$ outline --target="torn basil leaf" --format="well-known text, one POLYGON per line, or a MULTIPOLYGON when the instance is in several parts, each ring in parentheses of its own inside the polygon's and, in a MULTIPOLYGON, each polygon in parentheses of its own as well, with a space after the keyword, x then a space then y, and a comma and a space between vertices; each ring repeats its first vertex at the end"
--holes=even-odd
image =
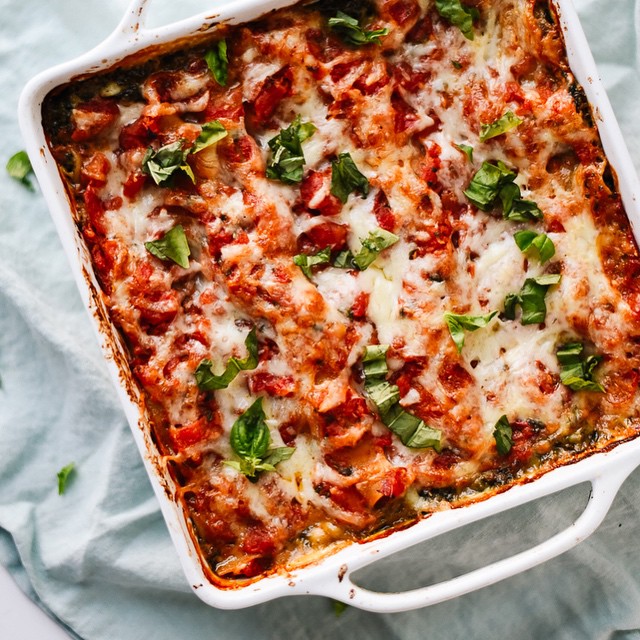
POLYGON ((249 333, 244 343, 247 350, 248 354, 244 359, 230 358, 223 373, 219 375, 214 374, 212 371, 213 362, 208 359, 203 360, 196 369, 195 375, 197 384, 200 390, 205 391, 210 391, 226 389, 235 378, 240 371, 253 370, 258 366, 258 344, 255 326, 249 333))
POLYGON ((65 492, 69 481, 72 475, 75 471, 75 463, 72 462, 64 467, 57 473, 58 485, 58 494, 61 495, 65 492))
POLYGON ((558 348, 556 353, 560 367, 560 374, 561 382, 566 386, 575 391, 587 391, 604 392, 603 386, 593 380, 594 369, 602 361, 602 356, 596 355, 589 356, 585 359, 582 353, 584 348, 583 344, 577 342, 566 344, 558 348))
POLYGON ((269 449, 271 440, 269 431, 266 421, 266 416, 262 407, 263 397, 259 397, 234 423, 230 435, 230 443, 233 450, 240 460, 225 460, 224 464, 233 468, 245 475, 251 480, 255 480, 257 473, 261 471, 275 471, 275 466, 279 463, 290 458, 295 449, 290 447, 281 447, 269 449))
POLYGON ((484 211, 489 211, 493 206, 500 193, 501 189, 506 185, 513 182, 516 176, 515 172, 511 171, 505 164, 499 161, 495 164, 485 161, 474 176, 468 188, 464 192, 467 198, 480 209, 484 211))
POLYGON ((22 183, 25 187, 31 191, 36 191, 28 176, 33 171, 28 154, 22 150, 14 154, 7 162, 6 169, 10 177, 22 183))
POLYGON ((504 316, 510 320, 515 320, 517 305, 520 305, 522 310, 521 321, 522 325, 537 324, 544 322, 546 318, 547 309, 545 299, 546 294, 550 286, 558 284, 561 280, 561 274, 547 274, 538 277, 526 279, 523 286, 518 294, 508 294, 505 299, 504 306, 504 316))
POLYGON ((352 252, 348 250, 343 250, 338 253, 335 257, 332 263, 334 267, 344 269, 355 269, 356 267, 353 261, 354 257, 352 252))
POLYGON ((362 246, 359 252, 353 258, 353 262, 358 269, 362 271, 366 270, 375 260, 382 251, 392 246, 400 240, 398 236, 381 228, 377 228, 369 233, 367 237, 361 240, 362 246))
POLYGON ((494 122, 489 124, 483 124, 481 127, 480 138, 481 143, 485 141, 503 134, 510 130, 520 125, 524 120, 515 115, 512 111, 507 111, 503 116, 494 122))
POLYGON ((312 272, 311 268, 316 265, 328 263, 330 262, 331 255, 331 251, 330 247, 328 247, 313 255, 303 254, 298 254, 293 257, 293 261, 302 271, 307 278, 312 279, 312 272))
POLYGON ((448 327, 450 333, 459 353, 461 352, 465 341, 465 331, 473 332, 488 325, 491 320, 499 313, 495 311, 488 314, 478 316, 464 315, 447 312, 444 315, 444 319, 448 327))
POLYGON ((195 154, 212 145, 226 137, 228 133, 224 126, 217 120, 203 124, 202 130, 191 149, 191 153, 195 154))
POLYGON ((338 10, 336 16, 328 20, 328 25, 338 33, 344 42, 356 46, 360 46, 368 44, 381 44, 380 38, 386 36, 389 32, 387 28, 375 30, 366 30, 360 25, 358 20, 338 10))
POLYGON ((299 184, 302 180, 305 160, 302 148, 302 142, 311 137, 317 129, 312 123, 302 123, 299 114, 288 128, 282 129, 280 133, 269 141, 268 144, 272 152, 272 157, 267 167, 266 174, 269 179, 278 180, 286 184, 299 184))
POLYGON ((440 452, 442 433, 438 430, 430 427, 422 420, 404 410, 399 403, 400 396, 398 386, 390 383, 386 379, 388 368, 386 361, 386 353, 389 345, 371 345, 366 347, 362 361, 365 389, 369 397, 376 406, 380 419, 391 431, 397 435, 405 446, 412 448, 425 448, 430 447, 440 452))
POLYGON ((512 446, 512 428, 505 414, 495 423, 493 435, 499 455, 504 456, 508 455, 512 446))
POLYGON ((145 243, 145 248, 153 255, 162 260, 170 260, 187 270, 189 263, 190 250, 184 230, 183 225, 176 225, 161 238, 157 240, 145 243))
POLYGON ((541 263, 545 263, 555 255, 555 246, 552 240, 544 233, 539 234, 531 230, 523 230, 514 233, 514 239, 518 247, 523 253, 536 255, 541 263))
POLYGON ((484 211, 490 211, 499 199, 502 205, 504 219, 515 221, 540 220, 544 215, 535 202, 522 199, 520 188, 514 181, 517 175, 499 160, 496 164, 484 162, 482 166, 474 176, 467 189, 463 192, 469 200, 480 209, 484 211))
POLYGON ((206 52, 204 58, 210 71, 218 84, 226 87, 228 79, 228 61, 226 40, 222 39, 216 43, 212 49, 206 52))
POLYGON ((469 162, 473 163, 473 154, 474 150, 472 146, 465 144, 454 144, 454 147, 465 154, 469 161, 469 162))
POLYGON ((476 8, 463 5, 459 0, 436 0, 435 4, 438 14, 454 26, 458 27, 465 37, 470 40, 474 40, 473 22, 479 18, 480 14, 476 8))
POLYGON ((370 188, 368 180, 358 169, 350 154, 348 153, 342 153, 332 163, 332 172, 330 193, 335 196, 344 204, 346 203, 350 194, 357 191, 364 199, 368 195, 370 188))
POLYGON ((176 141, 176 142, 166 145, 156 151, 152 147, 148 148, 142 162, 142 171, 151 177, 158 186, 168 186, 176 173, 181 170, 185 172, 195 184, 195 178, 190 167, 185 161, 190 152, 190 149, 182 150, 183 141, 176 141))

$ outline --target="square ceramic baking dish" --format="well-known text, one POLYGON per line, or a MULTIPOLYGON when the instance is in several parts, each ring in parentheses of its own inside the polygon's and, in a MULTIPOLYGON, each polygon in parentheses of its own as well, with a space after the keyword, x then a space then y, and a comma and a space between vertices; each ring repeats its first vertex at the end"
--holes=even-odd
MULTIPOLYGON (((241 608, 286 595, 314 594, 328 596, 360 608, 381 612, 403 611, 437 603, 496 582, 548 560, 578 544, 598 527, 623 481, 640 462, 640 437, 547 473, 531 482, 520 484, 480 502, 452 510, 436 513, 407 529, 363 543, 355 543, 313 565, 282 575, 272 575, 243 587, 223 590, 210 583, 181 508, 171 499, 173 482, 151 439, 147 418, 140 409, 140 393, 128 370, 123 349, 106 311, 87 251, 73 219, 67 194, 45 139, 41 113, 44 97, 53 89, 81 76, 111 68, 123 59, 144 50, 201 36, 221 21, 236 24, 256 18, 266 12, 292 4, 291 0, 233 0, 213 11, 157 29, 145 28, 148 0, 133 0, 119 26, 101 45, 77 59, 44 72, 32 80, 23 91, 19 107, 20 124, 38 181, 43 191, 82 296, 91 317, 127 417, 188 580, 199 597, 208 604, 222 608, 241 608), (591 484, 591 493, 584 511, 569 527, 535 547, 448 581, 400 593, 380 593, 367 590, 353 582, 352 573, 376 560, 484 518, 587 481, 591 484)), ((570 0, 555 0, 571 68, 589 99, 606 154, 618 178, 618 186, 636 238, 640 238, 640 189, 633 165, 598 75, 575 10, 570 0)))

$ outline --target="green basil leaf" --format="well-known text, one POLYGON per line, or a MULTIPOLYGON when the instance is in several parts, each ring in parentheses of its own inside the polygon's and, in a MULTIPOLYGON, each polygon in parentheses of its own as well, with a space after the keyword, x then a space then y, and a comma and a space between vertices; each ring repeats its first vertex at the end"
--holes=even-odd
POLYGON ((465 37, 470 40, 474 40, 473 21, 479 19, 479 13, 477 9, 470 7, 461 4, 460 0, 436 0, 435 4, 438 14, 454 26, 458 27, 465 37))
POLYGON ((473 152, 474 150, 472 146, 464 144, 454 144, 454 147, 465 154, 470 162, 473 163, 473 152))
POLYGON ((442 435, 440 431, 430 427, 422 420, 404 410, 401 405, 396 403, 387 410, 384 414, 380 414, 382 421, 391 431, 397 435, 405 446, 412 448, 426 448, 430 447, 439 452, 441 449, 441 443, 442 435))
POLYGON ((262 407, 263 398, 259 397, 233 424, 230 435, 230 443, 235 453, 242 459, 246 461, 261 460, 267 452, 271 441, 268 427, 265 420, 266 416, 262 407))
POLYGON ((164 146, 156 151, 152 148, 148 148, 142 162, 142 172, 152 177, 157 186, 168 186, 177 171, 182 170, 195 182, 190 166, 186 163, 186 159, 190 152, 190 148, 186 151, 182 149, 183 141, 178 141, 164 146))
POLYGON ((332 163, 331 194, 337 197, 343 204, 347 202, 349 196, 353 191, 358 191, 364 199, 368 195, 370 187, 368 180, 358 169, 349 153, 342 153, 332 163))
POLYGON ((299 114, 288 128, 281 130, 279 134, 268 142, 272 155, 270 162, 267 167, 266 174, 269 179, 278 180, 286 184, 296 184, 302 181, 305 160, 302 148, 302 143, 314 134, 317 129, 312 123, 302 123, 299 114))
POLYGON ((371 31, 363 29, 360 25, 358 20, 338 10, 336 17, 328 19, 329 26, 336 31, 345 42, 356 46, 360 46, 371 43, 376 44, 381 44, 380 37, 386 36, 389 32, 387 28, 380 29, 371 31))
POLYGON ((274 467, 281 462, 288 460, 292 456, 296 448, 284 446, 280 447, 269 449, 265 458, 264 459, 264 464, 268 464, 274 467))
POLYGON ((444 319, 448 327, 450 333, 459 353, 461 352, 464 345, 465 339, 464 330, 473 332, 488 325, 491 320, 499 313, 495 311, 485 315, 477 316, 464 315, 447 312, 444 315, 444 319))
POLYGON ((497 422, 494 427, 493 436, 495 440, 498 453, 502 456, 506 456, 510 452, 512 445, 512 429, 506 415, 503 415, 497 422))
POLYGON ((351 251, 347 250, 343 250, 338 253, 334 259, 332 263, 334 267, 344 269, 355 269, 356 267, 354 263, 354 257, 351 251))
POLYGON ((534 220, 540 220, 543 218, 543 214, 536 203, 533 201, 518 198, 513 200, 508 211, 503 209, 503 217, 508 220, 522 222, 534 220))
POLYGON ((598 383, 593 380, 594 369, 601 361, 603 357, 596 355, 592 355, 584 359, 582 353, 584 348, 581 343, 576 342, 566 344, 558 348, 556 353, 560 367, 560 374, 561 382, 566 386, 575 391, 579 391, 583 390, 587 391, 604 392, 604 388, 598 383))
POLYGON ((62 468, 57 474, 58 484, 58 494, 61 495, 65 492, 69 481, 72 475, 75 471, 75 463, 71 462, 71 463, 62 468))
POLYGON ((313 274, 312 273, 311 268, 316 265, 328 263, 330 262, 331 255, 331 251, 330 247, 328 247, 313 255, 303 254, 298 254, 293 257, 293 261, 303 272, 307 278, 311 279, 313 274))
POLYGON ((547 309, 545 299, 546 294, 550 286, 558 284, 561 280, 561 274, 546 274, 541 276, 526 279, 524 284, 519 294, 509 294, 505 299, 505 309, 504 314, 507 319, 514 320, 516 304, 520 305, 522 310, 521 323, 524 325, 537 324, 544 322, 546 318, 547 309))
POLYGON ((492 208, 502 189, 507 184, 512 183, 516 176, 515 172, 511 171, 505 164, 499 161, 495 164, 485 161, 474 176, 468 188, 464 192, 467 198, 480 209, 484 211, 488 211, 492 208))
POLYGON ((366 270, 375 260, 383 250, 390 247, 399 241, 398 236, 383 229, 378 228, 368 234, 367 238, 361 239, 362 247, 360 250, 353 258, 353 262, 360 271, 366 270))
POLYGON ((524 120, 515 115, 512 111, 507 111, 503 116, 496 121, 490 124, 484 124, 481 126, 480 139, 481 143, 485 141, 503 134, 512 129, 520 125, 524 120))
POLYGON ((216 120, 203 124, 202 129, 191 150, 191 153, 195 154, 210 146, 226 137, 228 133, 224 126, 217 120, 216 120))
POLYGON ((185 269, 189 268, 189 262, 190 250, 184 230, 182 225, 176 225, 161 238, 157 240, 145 243, 145 248, 153 255, 162 260, 171 260, 185 269))
POLYGON ((534 231, 528 230, 522 230, 514 234, 514 239, 518 247, 523 253, 528 254, 532 253, 537 255, 541 263, 548 262, 555 254, 555 246, 551 239, 544 233, 538 234, 534 231))
POLYGON ((440 452, 441 446, 441 432, 426 425, 423 421, 404 410, 399 403, 400 394, 398 386, 390 383, 385 379, 388 372, 386 357, 388 345, 370 345, 365 348, 365 352, 361 360, 363 370, 365 389, 370 399, 374 402, 381 420, 388 428, 398 436, 405 446, 413 448, 424 448, 431 447, 440 452))
POLYGON ((226 86, 228 79, 228 66, 227 47, 226 40, 221 39, 214 47, 205 54, 204 58, 211 73, 219 85, 226 86))
POLYGON ((7 162, 6 169, 10 177, 20 182, 31 191, 36 191, 28 176, 33 171, 31 163, 27 153, 22 150, 14 154, 7 162))
POLYGON ((208 359, 203 360, 199 365, 195 373, 196 381, 200 390, 207 391, 226 389, 229 385, 236 377, 240 371, 253 370, 258 366, 258 344, 255 326, 249 333, 244 343, 247 349, 248 354, 244 359, 230 358, 223 373, 219 375, 215 375, 212 371, 213 363, 208 359))

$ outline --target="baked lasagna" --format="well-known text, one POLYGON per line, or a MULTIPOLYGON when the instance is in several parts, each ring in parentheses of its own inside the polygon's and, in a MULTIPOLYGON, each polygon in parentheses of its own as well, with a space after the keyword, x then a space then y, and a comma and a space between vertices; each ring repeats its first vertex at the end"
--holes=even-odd
POLYGON ((191 42, 138 54, 108 71, 82 78, 49 94, 42 109, 45 128, 106 305, 143 400, 150 435, 175 484, 175 500, 181 504, 212 581, 224 588, 301 566, 346 545, 405 527, 436 511, 463 506, 639 434, 640 259, 590 108, 569 67, 553 3, 547 0, 349 0, 298 4, 243 25, 218 25, 191 42))

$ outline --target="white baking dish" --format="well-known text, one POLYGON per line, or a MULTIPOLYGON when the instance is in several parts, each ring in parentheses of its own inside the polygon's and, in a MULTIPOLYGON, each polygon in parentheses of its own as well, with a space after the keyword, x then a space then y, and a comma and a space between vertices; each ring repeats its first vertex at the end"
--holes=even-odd
MULTIPOLYGON (((223 608, 241 608, 285 595, 314 594, 328 596, 363 609, 388 612, 407 610, 434 604, 493 583, 541 563, 565 551, 590 535, 602 521, 622 482, 640 462, 640 438, 547 473, 532 482, 518 485, 475 504, 433 515, 407 529, 364 543, 355 543, 316 564, 285 575, 272 575, 242 588, 221 590, 209 582, 180 507, 170 499, 172 480, 154 446, 140 408, 138 391, 126 369, 123 351, 107 313, 88 256, 70 212, 70 206, 54 160, 48 150, 42 126, 41 107, 45 96, 54 88, 78 76, 108 68, 124 58, 142 49, 199 34, 221 21, 238 23, 253 19, 267 11, 292 4, 291 0, 234 0, 212 12, 154 30, 143 27, 148 0, 133 0, 121 24, 101 45, 81 57, 40 74, 27 85, 20 99, 20 123, 32 164, 48 204, 82 296, 92 318, 126 414, 187 577, 198 596, 208 604, 223 608), (374 561, 462 526, 583 482, 591 483, 591 494, 583 513, 570 527, 531 549, 442 583, 400 593, 374 593, 352 582, 352 573, 374 561)), ((596 68, 571 0, 556 0, 571 67, 592 105, 606 153, 618 177, 622 198, 637 239, 640 232, 640 187, 620 131, 597 74, 596 68)))

